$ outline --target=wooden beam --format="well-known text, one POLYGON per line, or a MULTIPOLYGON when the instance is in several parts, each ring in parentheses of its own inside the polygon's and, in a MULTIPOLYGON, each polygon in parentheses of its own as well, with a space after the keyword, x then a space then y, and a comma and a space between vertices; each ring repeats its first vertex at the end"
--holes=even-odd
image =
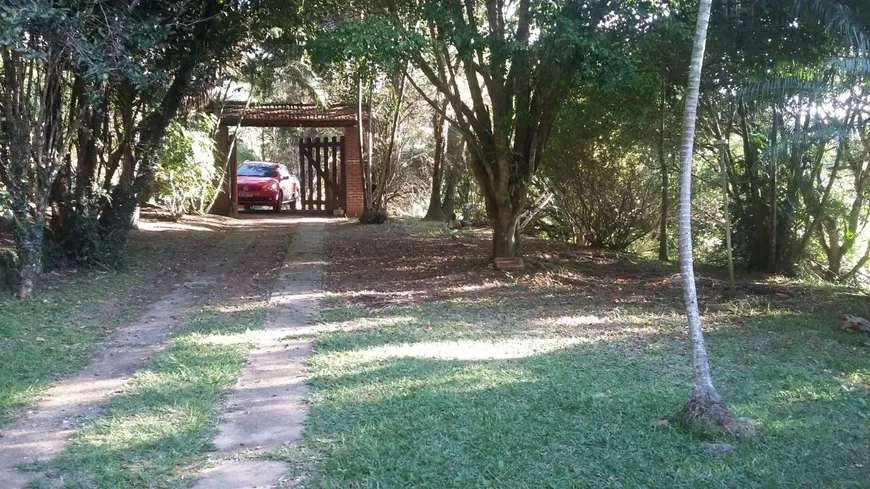
POLYGON ((318 162, 314 160, 314 158, 312 155, 310 146, 300 148, 305 155, 307 157, 311 167, 313 167, 319 176, 327 182, 327 184, 331 186, 334 192, 340 192, 338 185, 330 179, 328 175, 321 169, 318 162))

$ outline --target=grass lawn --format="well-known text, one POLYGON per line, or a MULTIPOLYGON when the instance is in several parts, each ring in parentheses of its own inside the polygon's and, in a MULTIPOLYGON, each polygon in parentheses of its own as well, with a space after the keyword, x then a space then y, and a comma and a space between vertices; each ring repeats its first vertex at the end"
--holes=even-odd
MULTIPOLYGON (((153 359, 147 368, 136 373, 124 393, 112 398, 97 418, 85 424, 78 433, 73 443, 59 459, 33 468, 48 469, 52 479, 61 480, 65 489, 94 489, 186 487, 185 479, 193 480, 191 469, 202 463, 210 450, 218 401, 225 391, 232 386, 242 369, 249 346, 244 340, 245 331, 261 327, 266 305, 260 303, 249 309, 227 313, 215 307, 207 308, 193 319, 186 330, 174 338, 168 348, 153 359)), ((35 487, 55 487, 47 482, 38 482, 35 487)))
POLYGON ((619 256, 536 241, 526 242, 527 271, 514 277, 486 268, 487 236, 471 233, 452 237, 400 223, 381 227, 343 226, 330 236, 329 297, 312 361, 312 407, 304 448, 313 454, 307 477, 311 487, 475 487, 610 487, 614 488, 743 487, 870 488, 870 340, 837 330, 839 315, 861 307, 846 291, 757 282, 743 284, 737 297, 723 296, 720 278, 703 271, 698 279, 715 382, 736 416, 747 416, 762 422, 761 434, 753 439, 710 439, 702 434, 683 431, 670 422, 691 391, 691 363, 681 306, 678 270, 619 256), (714 453, 705 445, 714 440, 737 446, 727 454, 714 453))
POLYGON ((213 286, 207 305, 168 341, 167 348, 153 358, 145 368, 135 373, 123 392, 111 398, 96 415, 79 429, 72 443, 58 459, 35 465, 31 469, 47 471, 47 479, 37 483, 37 487, 62 487, 66 489, 168 488, 188 487, 195 481, 211 450, 222 399, 241 373, 251 346, 249 332, 259 330, 262 325, 272 284, 283 260, 291 232, 284 230, 263 233, 239 231, 229 238, 242 240, 246 247, 230 272, 213 286))

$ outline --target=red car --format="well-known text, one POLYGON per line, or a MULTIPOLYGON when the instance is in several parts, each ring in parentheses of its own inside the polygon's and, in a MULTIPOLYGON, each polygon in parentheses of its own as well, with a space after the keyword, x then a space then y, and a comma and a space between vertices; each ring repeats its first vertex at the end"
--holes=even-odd
POLYGON ((290 174, 282 163, 271 162, 247 161, 238 168, 238 179, 237 183, 238 203, 246 210, 250 210, 252 206, 271 206, 275 212, 280 212, 283 204, 290 203, 295 210, 299 189, 298 179, 290 174))

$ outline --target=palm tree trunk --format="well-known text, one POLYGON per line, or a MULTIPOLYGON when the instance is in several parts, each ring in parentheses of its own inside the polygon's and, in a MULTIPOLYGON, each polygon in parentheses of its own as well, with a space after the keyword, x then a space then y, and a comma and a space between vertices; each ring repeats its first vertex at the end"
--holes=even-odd
POLYGON ((679 222, 679 253, 686 311, 690 333, 694 367, 694 391, 681 412, 681 421, 688 426, 720 430, 731 424, 730 413, 718 394, 712 381, 706 347, 701 326, 693 266, 691 226, 691 196, 693 152, 701 72, 706 41, 706 33, 710 15, 712 0, 701 0, 693 46, 685 106, 681 144, 681 184, 679 222))

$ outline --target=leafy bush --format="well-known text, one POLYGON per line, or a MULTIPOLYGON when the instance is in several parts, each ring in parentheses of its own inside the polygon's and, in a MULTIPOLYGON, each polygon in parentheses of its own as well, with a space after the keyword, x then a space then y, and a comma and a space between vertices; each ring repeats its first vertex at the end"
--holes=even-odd
POLYGON ((6 248, 0 248, 0 293, 13 291, 17 283, 18 267, 17 255, 15 254, 14 250, 6 248))
POLYGON ((585 87, 561 105, 540 169, 541 187, 554 193, 553 204, 547 208, 539 226, 546 236, 621 252, 652 231, 660 220, 661 173, 658 153, 659 145, 659 81, 646 84, 642 74, 627 65, 620 65, 618 71, 605 73, 606 83, 585 87))
POLYGON ((633 243, 647 234, 656 226, 659 212, 658 189, 651 170, 645 165, 643 156, 630 154, 619 158, 601 153, 596 161, 563 159, 552 161, 547 169, 549 187, 554 194, 555 203, 550 212, 554 221, 561 224, 563 236, 579 244, 615 250, 624 250, 633 243), (569 178, 558 177, 561 175, 573 175, 569 178))
POLYGON ((186 213, 203 212, 216 191, 216 183, 219 179, 218 171, 214 159, 214 145, 207 131, 199 127, 186 127, 178 122, 173 122, 168 129, 154 182, 151 189, 153 199, 168 208, 177 218, 186 213))
POLYGON ((237 159, 240 164, 246 161, 256 161, 261 160, 261 157, 259 156, 241 140, 237 138, 237 159))
POLYGON ((9 195, 5 188, 0 183, 0 220, 10 208, 11 204, 9 195))

